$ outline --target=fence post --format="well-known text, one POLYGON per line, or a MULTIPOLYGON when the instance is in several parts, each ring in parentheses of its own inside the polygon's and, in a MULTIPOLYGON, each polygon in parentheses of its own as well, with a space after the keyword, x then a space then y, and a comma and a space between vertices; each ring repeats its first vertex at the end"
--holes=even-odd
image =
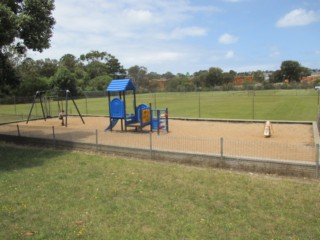
POLYGON ((201 98, 201 93, 199 90, 198 94, 199 92, 198 97, 198 109, 199 119, 201 116, 201 100, 200 102, 201 98))
POLYGON ((96 129, 95 133, 96 131, 96 149, 98 152, 98 130, 96 129))
POLYGON ((222 160, 224 156, 224 141, 222 136, 220 139, 220 156, 222 160))
POLYGON ((149 136, 150 151, 150 157, 152 160, 153 155, 152 157, 152 131, 150 131, 149 136))
POLYGON ((85 97, 85 101, 86 111, 87 116, 88 114, 88 110, 87 97, 85 97))
POLYGON ((254 121, 255 117, 255 91, 253 90, 252 105, 252 118, 254 121))
POLYGON ((19 138, 21 136, 20 133, 19 125, 17 123, 17 128, 19 138))
POLYGON ((319 144, 316 144, 316 155, 315 158, 316 156, 315 162, 316 160, 316 177, 319 178, 319 144))
POLYGON ((17 97, 13 96, 14 100, 14 109, 15 115, 17 115, 17 111, 16 102, 16 98, 17 97))
POLYGON ((53 144, 54 148, 56 148, 56 144, 55 131, 54 126, 52 126, 52 129, 53 133, 52 131, 53 135, 53 144))

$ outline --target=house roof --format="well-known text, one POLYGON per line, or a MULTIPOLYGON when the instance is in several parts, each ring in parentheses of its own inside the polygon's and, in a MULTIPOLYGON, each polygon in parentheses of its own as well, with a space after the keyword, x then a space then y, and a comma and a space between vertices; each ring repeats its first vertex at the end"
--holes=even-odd
POLYGON ((115 92, 119 91, 134 90, 136 89, 134 84, 133 83, 131 79, 114 79, 116 80, 112 80, 106 89, 107 92, 115 92))

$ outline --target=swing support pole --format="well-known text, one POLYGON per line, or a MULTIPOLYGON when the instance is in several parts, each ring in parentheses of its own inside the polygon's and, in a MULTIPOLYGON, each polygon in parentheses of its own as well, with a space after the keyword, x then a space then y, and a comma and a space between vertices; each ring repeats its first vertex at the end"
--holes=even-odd
POLYGON ((28 116, 26 124, 28 124, 29 120, 30 120, 31 114, 37 98, 39 98, 40 102, 43 115, 43 118, 46 122, 46 115, 44 111, 42 100, 42 93, 46 93, 43 91, 36 91, 36 94, 35 94, 33 102, 28 116))
POLYGON ((74 105, 77 111, 79 116, 80 116, 81 119, 83 124, 85 124, 84 120, 77 106, 71 93, 69 90, 67 90, 74 105))
MULTIPOLYGON (((32 105, 26 123, 28 124, 29 121, 32 113, 32 111, 36 102, 36 99, 39 98, 40 103, 43 116, 43 120, 44 118, 45 122, 48 115, 48 110, 46 105, 44 109, 42 98, 42 93, 45 93, 45 91, 37 91, 34 97, 32 105)), ((67 128, 68 120, 68 101, 70 97, 76 109, 78 114, 81 119, 83 124, 85 124, 85 122, 73 97, 70 91, 68 90, 60 90, 60 92, 65 92, 65 99, 66 103, 65 107, 66 113, 65 115, 66 119, 65 125, 67 128)), ((58 94, 58 105, 59 111, 63 110, 63 103, 61 100, 61 106, 60 105, 60 98, 58 94), (60 107, 62 108, 61 110, 60 107)), ((47 99, 44 99, 44 103, 47 104, 47 99)))
POLYGON ((66 120, 65 125, 67 128, 68 122, 68 109, 69 105, 68 104, 69 98, 71 99, 76 109, 78 114, 81 119, 83 124, 85 124, 84 120, 79 110, 78 106, 77 106, 71 93, 69 90, 65 90, 66 104, 65 111, 66 109, 66 120))
POLYGON ((65 127, 67 127, 68 121, 68 91, 70 90, 66 90, 66 120, 65 127))

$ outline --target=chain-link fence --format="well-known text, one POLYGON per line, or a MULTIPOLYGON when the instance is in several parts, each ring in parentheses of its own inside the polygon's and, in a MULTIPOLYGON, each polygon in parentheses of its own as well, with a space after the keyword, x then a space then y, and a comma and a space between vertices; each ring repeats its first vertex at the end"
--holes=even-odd
POLYGON ((314 176, 319 177, 319 144, 296 144, 270 143, 255 141, 250 141, 234 140, 226 138, 207 138, 185 137, 170 136, 170 134, 158 134, 150 132, 141 133, 115 132, 97 130, 60 128, 19 125, 10 124, 12 125, 0 125, 0 136, 5 139, 6 136, 14 136, 16 141, 23 137, 27 143, 32 143, 35 141, 39 144, 46 144, 53 147, 62 146, 75 147, 79 149, 88 149, 100 150, 108 147, 108 151, 121 152, 125 151, 128 155, 145 155, 152 158, 179 159, 184 161, 187 159, 200 159, 200 162, 207 162, 234 168, 242 168, 267 172, 278 172, 293 175, 314 176))
MULTIPOLYGON (((150 156, 156 156, 160 152, 168 158, 182 154, 190 154, 184 157, 199 155, 217 159, 238 159, 237 165, 243 165, 245 160, 265 162, 280 162, 283 169, 293 169, 291 164, 311 167, 318 174, 318 157, 317 143, 309 145, 297 144, 284 144, 237 140, 225 138, 198 138, 170 136, 172 135, 138 134, 129 135, 121 133, 82 129, 76 130, 42 127, 6 125, 0 127, 0 133, 4 136, 20 136, 20 138, 39 139, 46 139, 51 143, 67 142, 80 144, 93 145, 97 148, 104 146, 115 148, 129 149, 128 152, 138 150, 146 151, 150 156)), ((316 121, 318 116, 319 98, 319 92, 312 90, 271 90, 269 91, 241 91, 219 92, 190 92, 137 94, 137 103, 150 103, 154 109, 169 108, 169 117, 196 118, 251 119, 286 120, 301 120, 316 121)), ((57 116, 61 109, 66 108, 66 99, 45 95, 42 101, 33 97, 9 97, 0 100, 0 123, 26 121, 30 113, 30 119, 57 116), (35 103, 32 112, 30 111, 33 102, 35 103)), ((83 97, 75 98, 75 105, 69 98, 68 105, 68 114, 73 115, 77 114, 76 105, 83 115, 109 115, 108 101, 105 92, 88 92, 83 97)), ((127 113, 134 112, 132 93, 127 95, 127 113)))
MULTIPOLYGON (((197 92, 166 92, 142 94, 137 94, 137 105, 143 103, 152 105, 153 109, 163 109, 168 108, 171 117, 202 118, 229 119, 278 120, 313 121, 317 121, 319 104, 319 92, 314 90, 303 90, 277 90, 251 91, 197 92)), ((88 92, 80 97, 74 98, 79 109, 82 114, 99 115, 108 115, 109 111, 108 100, 104 91, 99 92, 88 92)), ((16 116, 25 118, 28 116, 34 97, 18 97, 14 96, 4 99, 0 99, 0 122, 5 122, 2 118, 7 119, 11 117, 15 120, 16 116)), ((66 98, 47 96, 42 101, 46 116, 57 116, 61 108, 66 108, 66 98)), ((43 116, 42 108, 38 98, 35 103, 31 118, 38 118, 43 116)), ((126 107, 128 113, 134 112, 133 101, 133 96, 129 92, 126 97, 126 107)), ((69 98, 69 114, 77 114, 76 110, 69 98)))

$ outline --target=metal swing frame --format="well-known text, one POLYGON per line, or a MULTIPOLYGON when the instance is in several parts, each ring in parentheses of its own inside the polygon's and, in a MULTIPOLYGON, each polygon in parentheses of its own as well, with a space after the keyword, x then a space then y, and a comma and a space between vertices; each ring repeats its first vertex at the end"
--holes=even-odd
MULTIPOLYGON (((29 121, 31 116, 32 111, 36 102, 37 98, 39 99, 43 115, 43 120, 44 118, 45 122, 48 117, 48 115, 47 108, 44 108, 42 99, 42 95, 46 93, 46 91, 37 91, 34 97, 34 98, 26 123, 27 125, 29 121), (46 109, 46 113, 45 111, 46 109)), ((65 105, 66 103, 65 110, 66 110, 65 115, 66 119, 65 123, 65 127, 67 127, 68 121, 68 102, 69 98, 71 99, 76 109, 78 114, 81 119, 83 124, 85 124, 84 120, 78 108, 77 104, 76 104, 72 95, 70 91, 68 90, 60 90, 60 92, 65 92, 65 105)), ((59 112, 60 110, 60 104, 59 100, 60 100, 58 97, 59 112)), ((62 110, 63 108, 63 103, 62 105, 62 110)))

